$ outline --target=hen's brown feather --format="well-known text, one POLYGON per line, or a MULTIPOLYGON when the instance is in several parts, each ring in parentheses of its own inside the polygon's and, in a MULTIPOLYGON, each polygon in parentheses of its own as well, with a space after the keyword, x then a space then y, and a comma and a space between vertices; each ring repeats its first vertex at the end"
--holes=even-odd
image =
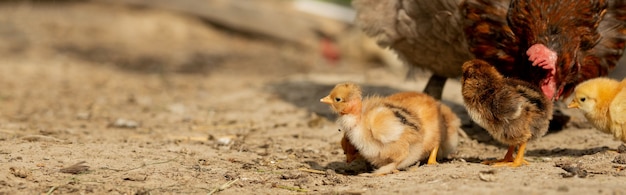
POLYGON ((358 12, 354 22, 368 35, 376 38, 380 46, 389 47, 397 52, 401 58, 413 68, 425 68, 442 77, 460 77, 462 63, 471 58, 471 54, 467 51, 467 45, 462 31, 461 16, 458 5, 463 0, 440 0, 436 1, 428 0, 354 0, 352 4, 358 12))
POLYGON ((574 86, 580 82, 592 78, 606 75, 615 65, 623 52, 626 32, 626 0, 519 0, 466 0, 461 6, 462 12, 465 17, 464 28, 470 50, 476 58, 484 60, 495 66, 503 75, 524 80, 539 86, 542 79, 548 75, 549 71, 533 65, 528 59, 527 51, 533 44, 542 44, 557 52, 557 59, 555 79, 557 90, 562 90, 561 95, 565 96, 569 95, 574 86))
POLYGON ((597 29, 598 32, 601 38, 594 48, 582 53, 579 60, 581 63, 580 77, 574 78, 574 82, 568 83, 565 87, 564 94, 570 94, 578 83, 593 78, 607 75, 609 71, 615 67, 622 55, 626 44, 626 0, 610 0, 605 14, 597 29))

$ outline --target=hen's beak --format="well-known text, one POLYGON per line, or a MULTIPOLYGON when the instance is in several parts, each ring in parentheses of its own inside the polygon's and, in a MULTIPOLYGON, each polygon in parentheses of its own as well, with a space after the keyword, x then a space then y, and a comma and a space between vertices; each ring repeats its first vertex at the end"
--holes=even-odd
POLYGON ((320 98, 320 102, 328 104, 331 104, 332 102, 331 98, 328 96, 325 97, 321 99, 320 98))
POLYGON ((568 103, 568 108, 579 108, 579 104, 575 101, 573 99, 569 105, 568 103))

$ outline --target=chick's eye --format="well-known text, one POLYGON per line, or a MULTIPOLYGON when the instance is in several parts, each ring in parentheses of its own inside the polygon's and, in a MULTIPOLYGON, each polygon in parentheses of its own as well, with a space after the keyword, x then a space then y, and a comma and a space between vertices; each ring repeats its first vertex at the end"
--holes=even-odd
POLYGON ((342 99, 338 97, 336 97, 335 100, 336 102, 340 102, 342 99))
POLYGON ((581 103, 582 102, 585 102, 586 98, 580 98, 581 103))

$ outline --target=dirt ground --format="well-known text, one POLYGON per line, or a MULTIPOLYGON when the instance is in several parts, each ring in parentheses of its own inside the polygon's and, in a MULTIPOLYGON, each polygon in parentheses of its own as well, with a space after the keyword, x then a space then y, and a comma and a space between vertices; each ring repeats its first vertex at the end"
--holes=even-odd
POLYGON ((471 125, 462 105, 458 80, 448 81, 443 100, 462 118, 468 137, 461 139, 457 153, 436 165, 417 165, 396 174, 372 178, 355 175, 372 170, 363 160, 346 164, 339 142, 342 134, 334 122, 335 115, 318 100, 328 93, 334 84, 345 81, 358 82, 368 94, 387 94, 400 91, 422 90, 429 74, 420 74, 413 80, 406 80, 402 72, 382 65, 341 62, 329 63, 317 52, 216 27, 194 17, 149 8, 78 2, 67 4, 0 4, 0 87, 0 194, 294 194, 298 193, 331 194, 626 194, 626 157, 616 151, 621 143, 591 128, 577 111, 561 109, 572 118, 565 129, 553 131, 528 145, 526 158, 532 164, 517 168, 495 168, 480 164, 482 160, 503 157, 507 148, 495 142, 483 131, 471 125))

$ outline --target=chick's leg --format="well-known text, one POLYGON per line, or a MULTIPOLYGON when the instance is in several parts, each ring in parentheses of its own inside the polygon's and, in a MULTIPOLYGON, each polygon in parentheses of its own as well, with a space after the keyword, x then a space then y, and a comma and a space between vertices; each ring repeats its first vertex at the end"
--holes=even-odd
POLYGON ((487 161, 483 161, 482 164, 486 164, 490 165, 495 163, 510 162, 514 162, 513 153, 516 147, 515 145, 510 145, 512 146, 509 146, 508 150, 504 158, 504 159, 495 160, 487 161))
POLYGON ((392 173, 396 173, 400 171, 397 169, 398 163, 394 162, 393 162, 379 168, 372 173, 363 173, 358 175, 361 176, 366 176, 370 177, 375 176, 381 176, 392 173))
POLYGON ((526 146, 526 142, 523 142, 523 143, 519 145, 518 151, 515 158, 513 161, 505 162, 494 163, 493 166, 503 166, 518 167, 522 165, 523 164, 527 165, 530 163, 525 160, 524 159, 524 155, 526 146))
POLYGON ((427 164, 431 165, 436 164, 438 164, 436 160, 437 155, 439 146, 437 146, 431 151, 427 164))

